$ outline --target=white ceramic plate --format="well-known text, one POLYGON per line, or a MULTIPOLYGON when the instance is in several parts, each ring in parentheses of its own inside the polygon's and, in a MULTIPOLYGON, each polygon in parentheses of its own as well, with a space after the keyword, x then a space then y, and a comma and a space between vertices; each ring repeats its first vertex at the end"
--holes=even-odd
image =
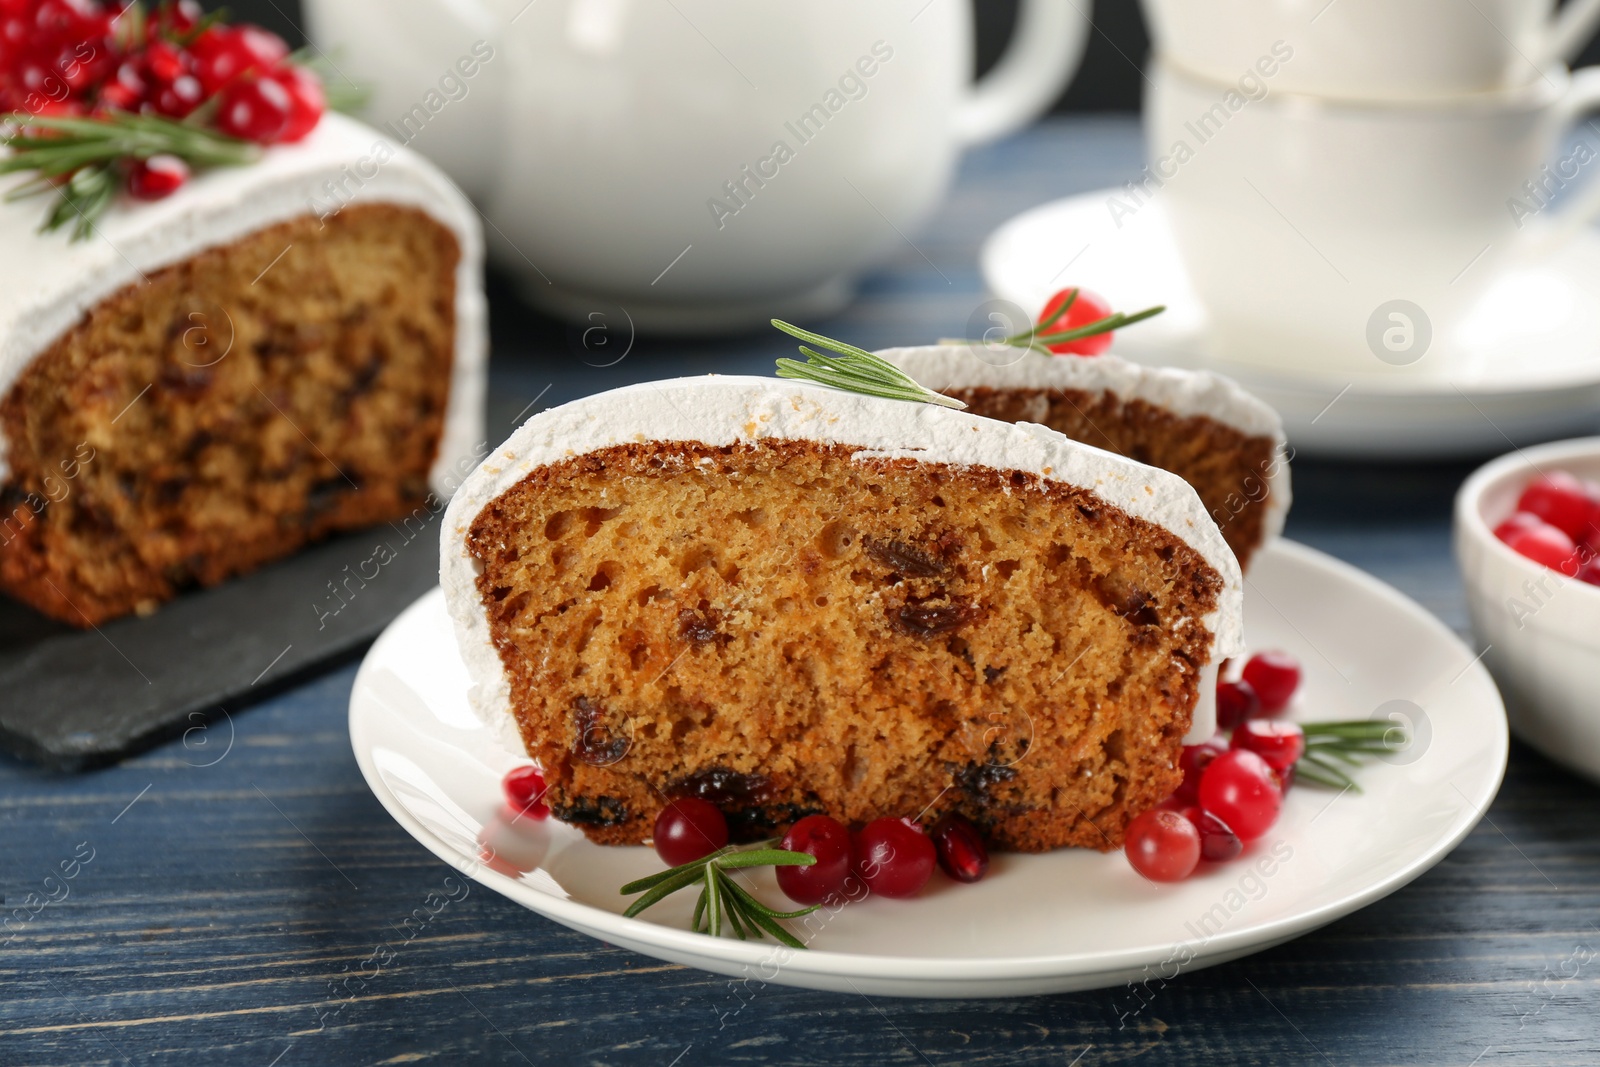
POLYGON ((1591 432, 1600 424, 1600 311, 1600 234, 1583 233, 1543 261, 1510 266, 1491 286, 1467 323, 1444 372, 1428 378, 1382 374, 1359 380, 1289 371, 1272 372, 1227 361, 1208 340, 1205 311, 1188 280, 1158 196, 1117 224, 1106 203, 1118 190, 1106 189, 1048 203, 1010 219, 987 238, 980 257, 985 283, 994 294, 1034 314, 1052 292, 1072 283, 1095 290, 1124 310, 1165 303, 1168 312, 1118 335, 1115 351, 1128 358, 1152 364, 1214 369, 1237 379, 1282 413, 1291 442, 1301 454, 1378 458, 1434 458, 1504 451, 1508 438, 1523 443, 1591 432))
MULTIPOLYGON (((1418 605, 1370 576, 1303 546, 1279 542, 1259 557, 1247 586, 1247 631, 1252 648, 1282 647, 1303 661, 1307 679, 1292 714, 1307 719, 1365 718, 1393 700, 1413 701, 1417 744, 1395 761, 1363 768, 1360 795, 1302 786, 1290 791, 1280 823, 1236 861, 1209 867, 1181 885, 1144 882, 1120 855, 1068 849, 1041 855, 996 855, 985 881, 966 887, 937 876, 922 896, 912 901, 866 900, 825 918, 806 952, 688 932, 693 892, 680 893, 635 919, 623 919, 622 883, 663 868, 651 849, 595 846, 563 824, 513 819, 501 799, 500 777, 524 758, 501 747, 498 731, 478 721, 466 700, 467 685, 439 590, 417 601, 377 640, 360 669, 351 698, 350 727, 355 756, 372 790, 395 819, 433 853, 488 887, 557 922, 647 955, 759 982, 871 994, 937 997, 1011 996, 1102 987, 1219 963, 1286 941, 1384 897, 1432 867, 1476 824, 1497 791, 1508 752, 1502 703, 1486 671, 1454 635, 1418 605)), ((755 891, 773 904, 782 904, 769 870, 761 870, 755 891)))

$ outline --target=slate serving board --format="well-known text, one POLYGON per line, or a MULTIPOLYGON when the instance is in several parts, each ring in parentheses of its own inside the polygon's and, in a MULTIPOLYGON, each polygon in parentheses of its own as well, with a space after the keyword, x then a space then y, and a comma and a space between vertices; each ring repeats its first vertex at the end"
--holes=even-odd
POLYGON ((282 561, 213 588, 187 593, 147 617, 126 617, 83 632, 51 621, 19 604, 0 598, 0 746, 23 758, 64 770, 81 770, 107 763, 241 709, 332 661, 359 653, 405 607, 438 583, 438 512, 422 524, 380 526, 324 542, 282 561))

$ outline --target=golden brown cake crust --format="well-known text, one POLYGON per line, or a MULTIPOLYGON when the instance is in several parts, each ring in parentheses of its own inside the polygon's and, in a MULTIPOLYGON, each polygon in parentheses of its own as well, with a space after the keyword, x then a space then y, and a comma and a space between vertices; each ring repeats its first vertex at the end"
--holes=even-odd
POLYGON ((552 809, 600 843, 641 843, 668 797, 700 795, 723 807, 738 837, 763 837, 817 810, 857 825, 880 816, 966 815, 996 847, 1033 851, 1065 845, 1118 848, 1127 821, 1171 793, 1212 637, 1201 621, 1217 606, 1223 580, 1193 549, 1166 529, 1131 517, 1086 492, 1020 472, 852 457, 854 449, 795 440, 720 447, 678 442, 615 446, 537 469, 480 511, 467 535, 492 638, 508 674, 514 714, 529 752, 545 769, 552 809))
POLYGON ((354 205, 323 222, 308 216, 271 227, 168 268, 104 300, 29 365, 0 403, 11 475, 0 491, 0 588, 55 618, 80 627, 153 606, 191 585, 211 585, 289 553, 333 532, 403 517, 421 507, 442 431, 455 341, 455 273, 460 251, 450 231, 413 207, 354 205))
POLYGON ((972 387, 944 391, 966 403, 972 413, 1008 422, 1028 421, 1043 424, 1068 437, 1177 474, 1194 487, 1244 569, 1263 539, 1269 496, 1268 479, 1282 460, 1277 456, 1275 440, 1269 436, 1252 436, 1206 416, 1181 416, 1137 398, 1128 401, 1110 392, 1052 389, 972 387))

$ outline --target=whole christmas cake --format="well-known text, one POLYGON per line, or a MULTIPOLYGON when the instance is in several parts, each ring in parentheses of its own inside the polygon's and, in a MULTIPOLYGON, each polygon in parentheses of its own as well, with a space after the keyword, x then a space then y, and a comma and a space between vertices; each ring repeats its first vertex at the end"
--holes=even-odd
POLYGON ((480 430, 485 329, 480 234, 474 209, 434 166, 355 121, 323 111, 320 84, 265 30, 198 24, 192 5, 166 4, 146 16, 86 3, 68 6, 80 22, 33 38, 38 55, 71 65, 67 100, 41 99, 16 72, 29 58, 6 55, 0 102, 12 110, 4 192, 41 192, 0 203, 0 589, 57 619, 82 627, 153 607, 186 588, 217 583, 334 532, 436 511, 473 463, 480 430))

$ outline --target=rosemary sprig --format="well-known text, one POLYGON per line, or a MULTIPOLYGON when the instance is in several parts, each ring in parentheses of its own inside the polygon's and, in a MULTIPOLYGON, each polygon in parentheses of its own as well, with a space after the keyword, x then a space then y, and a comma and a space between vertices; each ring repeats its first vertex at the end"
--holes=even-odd
MULTIPOLYGON (((1076 328, 1049 333, 1039 333, 1045 323, 1036 323, 1027 330, 995 341, 941 338, 939 344, 978 346, 1000 345, 1024 348, 1046 356, 1054 356, 1047 346, 1072 341, 1113 331, 1151 318, 1166 311, 1165 305, 1156 305, 1128 315, 1120 311, 1076 328)), ((1053 309, 1050 316, 1052 322, 1059 321, 1076 302, 1080 289, 1068 289, 1066 298, 1060 307, 1053 309)))
POLYGON ((48 232, 73 223, 73 240, 87 238, 97 220, 112 203, 118 187, 118 161, 173 154, 193 166, 234 165, 254 161, 259 151, 251 144, 193 124, 150 115, 117 113, 94 119, 16 114, 6 117, 0 127, 0 142, 12 151, 0 161, 0 175, 34 171, 35 177, 7 193, 7 201, 55 190, 59 196, 40 229, 48 232))
POLYGON ((1403 726, 1387 720, 1351 720, 1301 724, 1306 749, 1295 765, 1295 777, 1338 789, 1362 790, 1346 768, 1358 768, 1367 758, 1376 758, 1403 750, 1411 741, 1403 726))
MULTIPOLYGON (((118 176, 113 166, 97 164, 81 168, 59 187, 57 199, 46 219, 42 229, 49 231, 71 224, 73 241, 85 238, 92 232, 93 221, 103 213, 113 200, 118 188, 118 176)), ((17 192, 30 192, 29 186, 25 186, 17 192)))
POLYGON ((1153 317, 1165 311, 1165 305, 1157 305, 1132 314, 1117 312, 1109 316, 1070 330, 1046 334, 1037 334, 1037 327, 1018 337, 1029 337, 1032 344, 1042 346, 1075 340, 1116 330, 1153 317))
POLYGON ((786 912, 768 908, 735 882, 728 870, 760 866, 810 866, 817 860, 807 853, 769 848, 769 842, 742 851, 730 845, 701 859, 623 885, 621 895, 643 894, 628 907, 623 915, 631 919, 673 893, 696 884, 702 885, 693 916, 694 931, 720 937, 725 927, 741 940, 770 934, 787 947, 802 949, 806 946, 781 926, 777 920, 797 918, 816 910, 817 905, 786 912))
MULTIPOLYGON (((1027 330, 1004 339, 999 343, 1032 349, 1045 355, 1053 355, 1046 346, 1072 341, 1113 331, 1148 319, 1165 311, 1165 305, 1158 305, 1130 314, 1119 312, 1072 329, 1050 333, 1039 333, 1044 323, 1036 323, 1027 330)), ((1077 300, 1080 290, 1072 287, 1063 304, 1051 314, 1051 322, 1062 319, 1077 300)))
POLYGON ((802 329, 774 318, 771 323, 780 330, 835 354, 831 356, 801 344, 799 351, 807 357, 805 364, 789 358, 780 358, 776 361, 778 377, 811 381, 843 390, 890 399, 927 403, 959 409, 967 407, 964 403, 924 387, 896 367, 870 352, 802 329))

